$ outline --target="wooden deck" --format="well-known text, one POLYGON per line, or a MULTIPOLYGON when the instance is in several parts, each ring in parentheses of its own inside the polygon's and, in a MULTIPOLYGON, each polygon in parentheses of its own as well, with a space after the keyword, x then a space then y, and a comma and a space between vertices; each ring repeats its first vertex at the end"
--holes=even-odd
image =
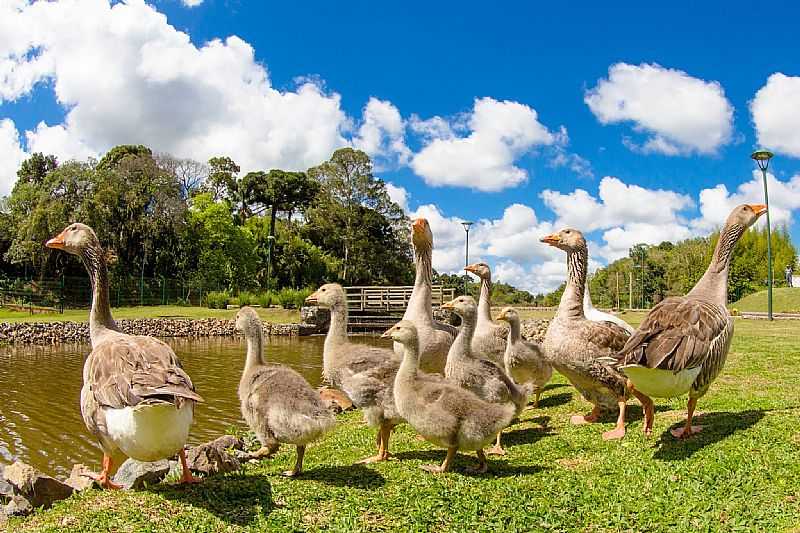
MULTIPOLYGON (((351 314, 356 313, 402 314, 406 309, 413 290, 413 286, 355 286, 345 288, 347 296, 348 310, 351 314)), ((432 289, 432 307, 437 308, 455 297, 455 289, 434 285, 432 289)))

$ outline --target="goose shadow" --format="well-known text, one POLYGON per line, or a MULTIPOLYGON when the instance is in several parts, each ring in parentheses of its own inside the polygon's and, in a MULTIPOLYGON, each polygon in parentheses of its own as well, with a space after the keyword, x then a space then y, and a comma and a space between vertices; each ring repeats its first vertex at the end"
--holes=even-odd
MULTIPOLYGON (((478 462, 474 452, 457 452, 449 473, 463 475, 469 477, 511 477, 521 475, 538 473, 546 469, 540 465, 510 464, 509 460, 495 456, 487 455, 488 471, 481 474, 468 472, 467 468, 474 466, 478 462)), ((433 464, 441 464, 445 457, 446 453, 444 449, 433 449, 431 450, 418 450, 399 453, 395 457, 400 460, 418 460, 433 464)))
POLYGON ((512 426, 502 432, 502 441, 504 445, 513 446, 534 444, 540 440, 555 434, 552 427, 548 427, 549 417, 537 417, 537 419, 548 419, 539 427, 520 427, 512 426))
POLYGON ((749 410, 738 412, 714 412, 702 414, 694 417, 694 423, 703 426, 703 431, 685 440, 678 440, 671 435, 670 430, 685 425, 685 419, 673 425, 660 436, 660 440, 655 444, 656 450, 653 457, 660 460, 671 461, 686 459, 705 447, 721 441, 737 432, 745 430, 757 424, 765 415, 765 410, 749 410))
POLYGON ((385 485, 385 478, 377 471, 367 467, 363 464, 353 464, 351 465, 329 466, 320 466, 310 470, 304 470, 298 479, 320 481, 329 485, 341 487, 349 487, 363 489, 373 489, 385 485))
POLYGON ((565 392, 544 397, 540 398, 538 405, 539 406, 534 409, 538 409, 554 407, 568 403, 572 400, 572 393, 565 392))
POLYGON ((201 483, 194 485, 161 484, 150 487, 149 491, 174 501, 205 509, 227 523, 238 526, 247 526, 253 523, 257 516, 267 516, 275 506, 273 502, 271 484, 267 478, 261 475, 230 474, 222 476, 205 477, 201 483))

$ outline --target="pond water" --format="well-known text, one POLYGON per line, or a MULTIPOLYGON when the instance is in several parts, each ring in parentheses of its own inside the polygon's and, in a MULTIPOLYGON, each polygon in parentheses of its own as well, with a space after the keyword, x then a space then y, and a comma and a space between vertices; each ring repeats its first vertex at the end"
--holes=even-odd
MULTIPOLYGON (((98 470, 102 452, 83 424, 79 405, 83 360, 90 351, 88 343, 72 345, 9 347, 0 348, 0 462, 9 463, 17 459, 27 462, 51 475, 67 476, 75 463, 83 463, 98 470)), ((219 436, 233 424, 242 425, 237 389, 245 358, 245 341, 238 337, 214 337, 199 339, 164 339, 173 347, 206 403, 197 406, 189 443, 205 442, 219 436)), ((275 337, 265 339, 265 356, 268 361, 289 365, 301 374, 315 387, 321 383, 323 336, 297 337, 275 337)), ((374 336, 353 336, 354 341, 388 346, 389 343, 374 336)))

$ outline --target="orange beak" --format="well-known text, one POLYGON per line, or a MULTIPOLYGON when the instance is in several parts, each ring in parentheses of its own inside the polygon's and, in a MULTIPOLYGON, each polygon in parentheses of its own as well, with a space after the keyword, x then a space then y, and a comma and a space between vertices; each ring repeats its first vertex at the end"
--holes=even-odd
POLYGON ((394 327, 390 328, 388 330, 381 334, 380 338, 391 338, 391 333, 394 329, 394 327))
POLYGON ((425 218, 418 218, 413 221, 412 226, 412 231, 416 233, 424 231, 425 226, 427 222, 425 218))
POLYGON ((553 234, 542 237, 539 242, 542 242, 552 246, 556 245, 560 243, 560 238, 558 234, 553 234))
POLYGON ((766 212, 767 212, 767 205, 763 204, 748 204, 749 206, 754 212, 757 216, 759 216, 766 212))
POLYGON ((465 271, 477 274, 477 270, 478 268, 477 264, 473 264, 466 266, 464 269, 465 271))
POLYGON ((318 292, 319 291, 316 291, 310 295, 305 299, 305 303, 312 304, 312 305, 317 303, 319 297, 318 292))
POLYGON ((453 301, 451 301, 449 302, 443 303, 441 306, 442 309, 447 309, 451 310, 455 308, 454 307, 453 301))
POLYGON ((61 233, 47 241, 45 244, 45 247, 53 249, 64 249, 65 245, 64 238, 65 240, 65 233, 63 230, 61 233))

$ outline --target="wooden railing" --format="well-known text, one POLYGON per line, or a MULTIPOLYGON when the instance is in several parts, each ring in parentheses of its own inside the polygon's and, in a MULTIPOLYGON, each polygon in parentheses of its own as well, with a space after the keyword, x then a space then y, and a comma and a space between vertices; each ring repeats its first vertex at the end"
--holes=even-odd
MULTIPOLYGON (((347 296, 348 308, 349 312, 401 312, 405 310, 413 290, 413 286, 357 286, 345 288, 347 296)), ((435 309, 455 297, 455 289, 434 285, 432 289, 432 304, 435 309)))

